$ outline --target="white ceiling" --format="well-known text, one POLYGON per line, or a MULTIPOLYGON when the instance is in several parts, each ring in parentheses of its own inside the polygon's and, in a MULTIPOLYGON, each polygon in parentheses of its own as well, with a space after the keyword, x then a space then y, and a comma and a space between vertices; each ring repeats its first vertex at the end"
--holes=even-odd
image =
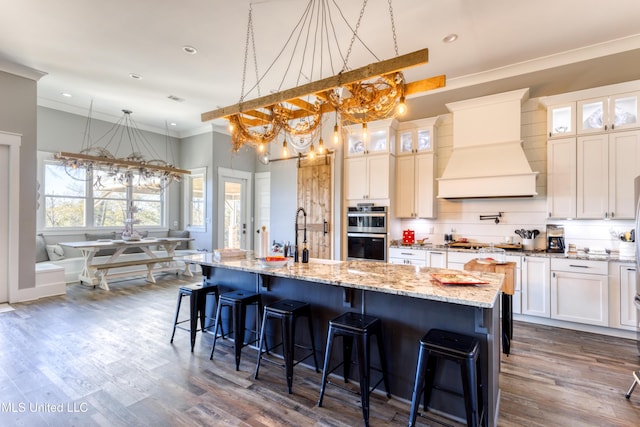
MULTIPOLYGON (((307 4, 307 0, 107 0, 0 0, 0 70, 12 62, 47 73, 38 82, 38 105, 85 115, 93 99, 93 117, 115 121, 124 109, 130 109, 139 127, 164 132, 166 122, 177 123, 170 131, 180 137, 211 129, 211 123, 202 123, 199 116, 204 112, 237 103, 241 95, 243 63, 249 6, 252 6, 258 74, 263 75, 280 51, 307 4), (188 55, 181 50, 185 44, 198 48, 197 55, 188 55), (170 94, 183 99, 182 103, 167 99, 170 94), (130 72, 142 75, 141 81, 129 77, 130 72), (70 98, 62 97, 63 92, 74 95, 70 98)), ((535 0, 392 0, 399 54, 429 48, 429 63, 404 72, 409 82, 445 73, 448 87, 409 101, 409 107, 419 106, 422 117, 445 112, 444 102, 529 86, 533 97, 640 78, 640 0, 535 0), (456 32, 460 39, 448 45, 442 42, 444 35, 456 32)), ((347 65, 352 69, 395 56, 389 13, 388 0, 369 0, 358 33, 377 59, 356 43, 347 65)), ((362 2, 354 0, 328 0, 340 48, 344 54, 351 38, 333 3, 338 3, 350 25, 356 25, 362 2)), ((296 85, 297 69, 286 74, 286 82, 280 87, 284 68, 292 55, 289 50, 261 82, 261 95, 296 85)), ((306 66, 302 74, 314 80, 337 73, 343 63, 333 47, 334 69, 306 66)), ((253 55, 250 50, 246 81, 247 89, 256 82, 253 55)), ((321 62, 329 64, 327 52, 321 62)), ((255 91, 247 99, 258 97, 255 91)), ((223 127, 223 120, 213 122, 223 127)))

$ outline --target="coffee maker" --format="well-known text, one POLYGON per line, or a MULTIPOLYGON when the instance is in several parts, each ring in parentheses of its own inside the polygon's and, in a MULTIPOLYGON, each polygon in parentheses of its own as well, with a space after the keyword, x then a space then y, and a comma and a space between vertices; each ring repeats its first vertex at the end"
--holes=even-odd
POLYGON ((564 253, 565 249, 564 233, 564 229, 561 225, 548 224, 546 228, 547 242, 547 247, 546 252, 553 253, 564 253))

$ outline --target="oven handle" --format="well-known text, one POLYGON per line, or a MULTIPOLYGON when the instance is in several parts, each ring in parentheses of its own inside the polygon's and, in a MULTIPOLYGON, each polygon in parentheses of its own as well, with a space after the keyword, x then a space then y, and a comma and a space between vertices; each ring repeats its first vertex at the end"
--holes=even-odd
POLYGON ((349 217, 386 217, 386 212, 373 212, 369 213, 355 212, 350 212, 346 215, 349 217))
POLYGON ((347 233, 347 237, 361 237, 380 238, 385 238, 388 236, 385 234, 365 233, 347 233))

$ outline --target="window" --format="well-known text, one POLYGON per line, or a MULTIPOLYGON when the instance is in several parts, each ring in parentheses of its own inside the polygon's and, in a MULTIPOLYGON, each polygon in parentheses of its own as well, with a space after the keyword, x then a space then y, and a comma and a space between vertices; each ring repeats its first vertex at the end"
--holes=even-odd
POLYGON ((131 200, 137 209, 136 218, 141 226, 152 227, 164 226, 164 191, 159 192, 135 184, 130 188, 112 179, 103 171, 87 171, 83 169, 69 169, 53 161, 44 161, 44 203, 45 209, 44 228, 76 228, 80 227, 101 228, 123 228, 124 226, 127 205, 131 200), (99 189, 93 186, 96 181, 100 182, 99 189))
POLYGON ((184 177, 184 193, 185 197, 184 204, 186 222, 189 230, 202 231, 206 231, 206 168, 191 169, 191 174, 184 177))

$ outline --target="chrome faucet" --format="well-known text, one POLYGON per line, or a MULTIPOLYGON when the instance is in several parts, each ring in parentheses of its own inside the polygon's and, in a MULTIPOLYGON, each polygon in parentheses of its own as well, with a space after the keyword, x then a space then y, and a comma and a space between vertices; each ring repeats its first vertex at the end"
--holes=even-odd
POLYGON ((307 240, 307 226, 306 219, 307 215, 305 209, 301 207, 297 209, 295 220, 295 235, 294 258, 294 263, 299 261, 298 236, 299 229, 298 220, 300 212, 302 212, 304 220, 303 237, 303 243, 302 262, 307 263, 309 259, 309 255, 308 250, 306 246, 307 240))

